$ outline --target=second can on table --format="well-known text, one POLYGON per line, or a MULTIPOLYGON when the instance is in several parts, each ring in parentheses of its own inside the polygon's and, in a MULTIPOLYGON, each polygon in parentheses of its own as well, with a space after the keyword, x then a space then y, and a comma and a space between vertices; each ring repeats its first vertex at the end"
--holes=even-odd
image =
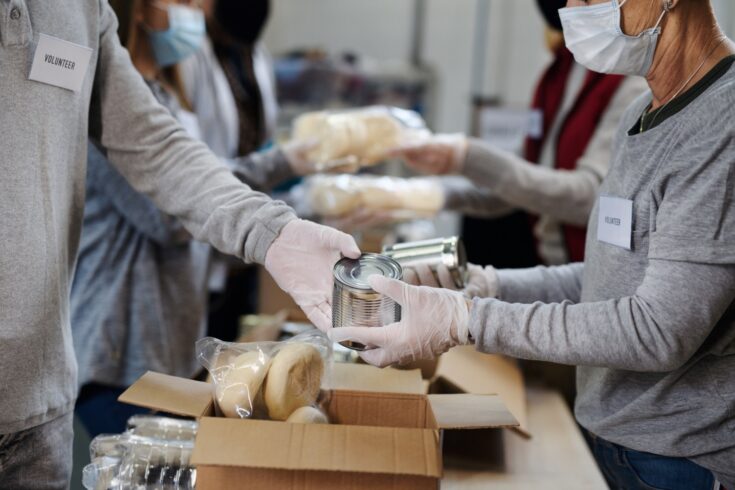
POLYGON ((441 238, 396 244, 391 246, 384 247, 382 253, 398 262, 403 267, 409 267, 427 264, 435 274, 440 265, 446 266, 451 274, 457 288, 463 289, 467 279, 467 259, 464 246, 460 238, 456 237, 441 238))

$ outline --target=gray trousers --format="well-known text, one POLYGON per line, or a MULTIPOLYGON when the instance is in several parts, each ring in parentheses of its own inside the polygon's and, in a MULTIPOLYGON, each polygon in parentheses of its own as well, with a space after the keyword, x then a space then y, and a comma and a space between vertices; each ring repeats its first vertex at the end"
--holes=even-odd
POLYGON ((72 464, 73 432, 73 411, 65 415, 39 426, 16 433, 0 435, 0 489, 25 490, 65 490, 69 488, 72 464))

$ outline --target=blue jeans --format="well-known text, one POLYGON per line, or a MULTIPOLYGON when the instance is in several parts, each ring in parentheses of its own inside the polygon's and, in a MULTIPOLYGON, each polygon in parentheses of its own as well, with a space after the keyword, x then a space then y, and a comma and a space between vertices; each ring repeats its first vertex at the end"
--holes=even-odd
POLYGON ((126 389, 91 383, 83 386, 76 403, 75 412, 91 439, 101 434, 117 434, 125 431, 128 419, 134 415, 138 414, 151 413, 149 409, 129 405, 118 402, 117 399, 126 389))
POLYGON ((688 459, 667 457, 648 453, 635 451, 602 439, 584 430, 586 439, 601 470, 612 490, 713 490, 715 483, 715 478, 711 471, 697 465, 688 459))

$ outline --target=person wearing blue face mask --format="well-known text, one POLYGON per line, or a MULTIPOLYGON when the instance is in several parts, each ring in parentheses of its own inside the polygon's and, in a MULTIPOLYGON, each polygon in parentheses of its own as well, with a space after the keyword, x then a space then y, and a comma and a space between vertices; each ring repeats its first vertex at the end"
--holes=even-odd
POLYGON ((165 68, 176 64, 197 52, 201 46, 206 34, 204 15, 202 9, 191 6, 173 3, 166 3, 162 1, 155 1, 148 4, 149 8, 154 8, 166 13, 168 27, 160 30, 150 25, 157 21, 149 21, 147 31, 152 51, 158 66, 165 68))
POLYGON ((413 286, 379 277, 371 278, 372 288, 395 299, 402 307, 402 321, 382 328, 340 328, 329 332, 333 341, 355 341, 373 347, 360 355, 371 364, 384 365, 436 356, 455 345, 473 343, 480 351, 578 366, 575 413, 611 489, 711 490, 720 486, 735 490, 735 207, 735 45, 719 28, 710 0, 569 0, 560 13, 566 44, 581 65, 608 73, 645 77, 650 89, 629 106, 615 135, 609 172, 603 181, 588 224, 584 262, 558 267, 490 271, 474 286, 475 300, 446 289, 413 286))

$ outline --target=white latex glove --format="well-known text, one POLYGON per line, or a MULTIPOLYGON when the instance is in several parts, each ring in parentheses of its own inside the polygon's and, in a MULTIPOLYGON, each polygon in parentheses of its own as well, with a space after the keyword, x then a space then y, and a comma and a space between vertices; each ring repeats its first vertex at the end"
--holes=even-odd
POLYGON ((353 341, 367 345, 371 349, 360 353, 361 358, 371 364, 381 367, 397 363, 404 363, 424 359, 431 359, 456 345, 469 343, 469 302, 461 293, 444 289, 412 286, 397 280, 390 279, 380 276, 373 276, 368 281, 374 290, 391 298, 401 305, 402 320, 383 327, 343 327, 330 330, 329 335, 334 342, 353 341))
MULTIPOLYGON (((498 283, 496 271, 493 267, 489 266, 485 268, 472 264, 467 264, 468 276, 465 288, 462 292, 469 298, 479 297, 483 298, 496 297, 498 292, 498 283)), ((458 290, 454 280, 448 268, 444 265, 440 265, 435 275, 428 265, 418 265, 410 268, 404 268, 404 281, 413 285, 458 290)))
POLYGON ((283 144, 280 148, 287 160, 292 171, 299 176, 304 176, 313 174, 317 172, 316 164, 308 156, 309 152, 317 145, 317 141, 313 140, 292 140, 283 144))
POLYGON ((316 139, 308 140, 292 140, 280 146, 293 172, 299 176, 305 176, 317 173, 355 173, 360 169, 360 165, 355 157, 348 157, 324 163, 316 162, 309 158, 309 153, 319 144, 316 139))
POLYGON ((404 160, 409 167, 422 173, 434 175, 454 174, 460 172, 466 158, 468 144, 466 136, 460 134, 437 134, 424 141, 402 145, 391 150, 390 155, 404 160))
POLYGON ((333 284, 332 270, 336 262, 343 256, 357 259, 362 254, 351 236, 328 227, 303 220, 293 220, 286 225, 270 247, 266 255, 265 268, 272 276, 280 288, 287 292, 303 310, 307 316, 320 330, 325 331, 331 328, 332 314, 331 304, 333 284))

